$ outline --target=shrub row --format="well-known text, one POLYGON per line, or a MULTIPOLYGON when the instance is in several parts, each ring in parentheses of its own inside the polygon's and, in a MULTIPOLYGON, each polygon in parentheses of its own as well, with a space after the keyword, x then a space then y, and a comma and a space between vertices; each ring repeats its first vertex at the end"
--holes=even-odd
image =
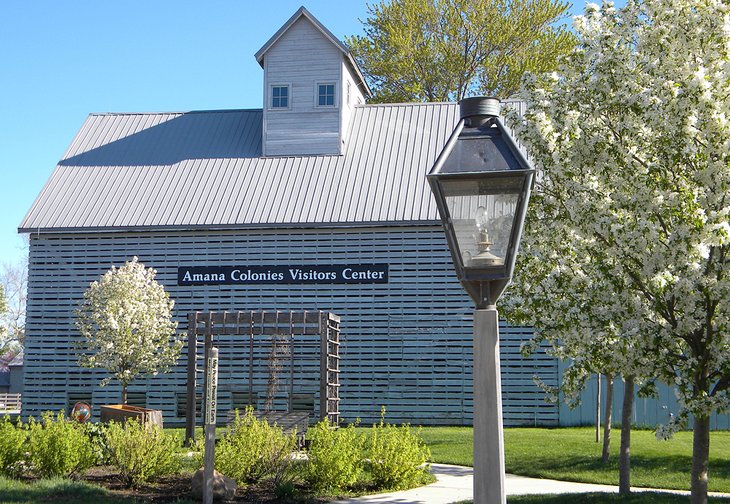
POLYGON ((383 419, 367 433, 362 433, 352 425, 345 428, 334 429, 324 420, 308 430, 309 445, 306 458, 293 456, 296 444, 296 434, 287 435, 281 429, 255 417, 249 408, 243 415, 237 415, 230 429, 216 445, 215 464, 217 470, 241 484, 255 483, 270 479, 278 493, 287 494, 293 490, 295 481, 301 477, 317 492, 334 493, 359 487, 373 489, 398 489, 409 488, 424 483, 428 477, 428 461, 430 452, 421 439, 419 430, 414 430, 408 425, 396 426, 385 423, 383 419))
MULTIPOLYGON (((385 423, 383 419, 366 432, 352 425, 334 430, 325 420, 309 430, 309 447, 305 458, 296 454, 297 434, 286 434, 279 428, 255 417, 249 408, 242 416, 237 413, 234 423, 216 445, 215 464, 218 471, 242 484, 270 482, 280 497, 291 496, 300 481, 318 492, 333 493, 354 489, 402 489, 422 484, 428 476, 427 462, 430 455, 418 432, 408 425, 396 426, 385 423)), ((45 413, 41 420, 15 425, 6 417, 0 420, 0 475, 12 477, 31 475, 47 478, 57 476, 65 477, 83 471, 96 464, 107 464, 116 468, 120 478, 127 486, 137 485, 155 478, 180 471, 179 440, 154 426, 144 427, 133 419, 124 424, 81 424, 67 419, 63 414, 45 413)), ((198 462, 202 465, 204 455, 201 450, 198 462)))
POLYGON ((59 476, 66 477, 83 471, 97 464, 109 464, 118 469, 121 480, 129 486, 135 485, 163 475, 180 471, 180 461, 176 453, 179 444, 174 437, 165 435, 160 427, 145 427, 133 420, 124 424, 112 423, 108 425, 96 424, 80 424, 66 418, 62 412, 55 415, 47 411, 38 422, 31 418, 27 424, 19 423, 15 425, 6 417, 0 419, 0 475, 11 477, 30 475, 46 478, 59 476))

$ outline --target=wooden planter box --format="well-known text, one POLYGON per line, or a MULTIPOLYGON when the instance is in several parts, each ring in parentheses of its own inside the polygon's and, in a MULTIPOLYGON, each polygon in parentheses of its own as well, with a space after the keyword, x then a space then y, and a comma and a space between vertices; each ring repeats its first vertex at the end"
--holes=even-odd
POLYGON ((123 422, 130 418, 136 419, 144 425, 156 425, 162 428, 163 424, 162 411, 127 405, 106 405, 101 407, 101 422, 108 422, 112 421, 123 422))

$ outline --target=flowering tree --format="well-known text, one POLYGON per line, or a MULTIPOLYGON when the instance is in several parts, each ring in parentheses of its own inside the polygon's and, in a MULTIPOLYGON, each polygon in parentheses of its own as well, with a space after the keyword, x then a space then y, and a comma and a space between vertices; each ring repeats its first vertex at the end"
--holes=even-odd
MULTIPOLYGON (((14 350, 14 339, 8 328, 7 324, 0 324, 0 354, 4 354, 8 350, 14 350)), ((0 284, 0 317, 4 318, 7 316, 8 310, 7 302, 3 286, 0 284)))
POLYGON ((22 348, 25 334, 25 322, 27 298, 28 260, 27 250, 24 258, 16 263, 4 263, 0 269, 0 284, 4 293, 4 309, 0 311, 0 331, 4 332, 11 345, 17 348, 22 348))
POLYGON ((619 11, 608 2, 601 7, 591 5, 574 21, 580 44, 549 82, 528 79, 524 88, 529 110, 523 122, 513 124, 542 173, 536 184, 534 211, 526 228, 521 268, 514 283, 526 282, 512 302, 540 295, 550 304, 552 317, 583 328, 588 349, 595 335, 624 373, 642 370, 676 386, 682 410, 676 422, 658 434, 666 434, 693 414, 692 503, 706 502, 710 413, 727 409, 730 380, 730 251, 730 98, 730 6, 721 0, 631 0, 619 11), (535 266, 539 275, 531 280, 535 266))
POLYGON ((127 403, 127 386, 137 377, 167 371, 177 360, 184 341, 176 335, 177 323, 170 318, 173 304, 164 288, 154 279, 156 272, 140 263, 136 257, 119 268, 113 267, 97 281, 93 282, 85 293, 83 301, 77 313, 76 325, 83 339, 80 345, 79 366, 106 369, 110 375, 101 382, 102 387, 114 378, 122 385, 122 404, 127 403))

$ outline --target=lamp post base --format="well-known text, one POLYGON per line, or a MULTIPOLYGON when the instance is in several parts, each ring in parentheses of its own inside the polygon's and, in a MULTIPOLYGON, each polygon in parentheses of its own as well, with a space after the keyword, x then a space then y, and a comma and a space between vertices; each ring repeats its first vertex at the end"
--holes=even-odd
POLYGON ((473 370, 474 396, 474 504, 506 504, 503 431, 501 389, 498 315, 495 307, 474 311, 474 366, 473 370))

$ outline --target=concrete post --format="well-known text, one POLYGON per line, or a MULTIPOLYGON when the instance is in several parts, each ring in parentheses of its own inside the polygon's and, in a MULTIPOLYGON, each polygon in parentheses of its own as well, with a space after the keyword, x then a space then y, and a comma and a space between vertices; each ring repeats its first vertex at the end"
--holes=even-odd
POLYGON ((495 306, 486 309, 476 310, 474 314, 474 368, 473 372, 474 390, 474 504, 506 504, 503 431, 502 414, 500 366, 498 315, 495 306))

